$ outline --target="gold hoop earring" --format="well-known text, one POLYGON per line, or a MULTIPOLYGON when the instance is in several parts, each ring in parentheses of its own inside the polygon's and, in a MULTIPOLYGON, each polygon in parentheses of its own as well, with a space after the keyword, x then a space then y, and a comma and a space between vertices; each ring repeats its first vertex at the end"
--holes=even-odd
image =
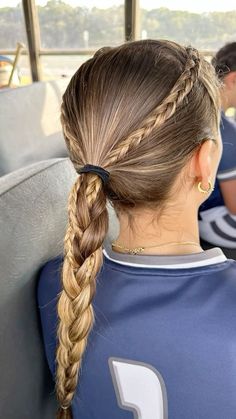
POLYGON ((212 187, 212 183, 209 179, 208 184, 208 189, 206 190, 202 188, 202 182, 199 182, 198 184, 198 188, 199 192, 206 194, 213 191, 214 189, 213 185, 212 187))

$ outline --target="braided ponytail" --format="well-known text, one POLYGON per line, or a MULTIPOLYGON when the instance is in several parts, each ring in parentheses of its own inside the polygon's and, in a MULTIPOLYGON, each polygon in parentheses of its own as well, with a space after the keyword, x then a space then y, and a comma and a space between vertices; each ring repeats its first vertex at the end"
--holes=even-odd
POLYGON ((70 405, 75 392, 78 379, 78 373, 81 363, 82 356, 86 347, 87 338, 93 324, 93 309, 91 303, 96 289, 96 277, 102 265, 102 244, 108 228, 108 215, 106 207, 106 200, 101 179, 93 174, 82 174, 76 181, 70 193, 68 209, 69 223, 64 243, 65 254, 62 275, 63 289, 58 304, 59 325, 58 332, 59 347, 57 353, 57 393, 61 407, 59 409, 57 417, 61 419, 71 419, 70 405))

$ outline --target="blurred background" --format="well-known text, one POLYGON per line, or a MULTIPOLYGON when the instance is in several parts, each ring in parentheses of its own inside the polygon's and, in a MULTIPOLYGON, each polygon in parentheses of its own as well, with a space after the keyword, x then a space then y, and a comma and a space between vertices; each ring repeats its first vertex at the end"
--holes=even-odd
POLYGON ((212 0, 200 0, 193 2, 186 0, 88 0, 22 0, 0 0, 0 54, 2 58, 0 70, 0 74, 6 72, 6 68, 10 69, 11 64, 14 60, 18 42, 26 46, 21 48, 14 83, 24 85, 39 80, 51 80, 72 75, 82 62, 86 60, 99 48, 105 45, 113 46, 118 45, 127 40, 151 38, 165 38, 174 40, 183 44, 190 44, 202 50, 209 57, 223 45, 236 39, 236 2, 231 0, 218 1, 212 0))

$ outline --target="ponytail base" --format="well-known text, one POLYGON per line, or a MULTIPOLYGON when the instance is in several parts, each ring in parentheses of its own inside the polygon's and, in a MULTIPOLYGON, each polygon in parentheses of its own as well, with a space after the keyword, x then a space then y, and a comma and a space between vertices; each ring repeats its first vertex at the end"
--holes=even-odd
POLYGON ((70 406, 68 409, 64 409, 61 407, 59 407, 57 411, 56 419, 72 419, 72 412, 70 406))

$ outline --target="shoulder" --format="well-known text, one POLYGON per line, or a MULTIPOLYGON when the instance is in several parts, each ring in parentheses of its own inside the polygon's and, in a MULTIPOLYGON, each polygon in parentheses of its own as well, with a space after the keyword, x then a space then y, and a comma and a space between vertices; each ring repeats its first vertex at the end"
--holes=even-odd
POLYGON ((233 120, 229 118, 223 113, 222 112, 221 118, 221 122, 220 127, 223 144, 224 145, 223 154, 223 156, 225 152, 232 153, 232 151, 235 151, 233 147, 236 147, 236 122, 233 120))
POLYGON ((56 364, 55 363, 55 355, 57 343, 56 337, 57 335, 57 324, 58 320, 57 313, 57 304, 59 295, 61 291, 61 269, 63 261, 62 256, 49 261, 49 262, 44 265, 40 272, 39 277, 37 291, 38 306, 41 323, 44 344, 47 360, 53 376, 55 375, 56 364))
POLYGON ((230 288, 236 292, 236 261, 232 259, 227 259, 224 265, 225 265, 225 268, 219 271, 219 276, 222 279, 225 286, 230 288))
POLYGON ((226 260, 224 264, 226 268, 225 270, 225 274, 224 272, 223 275, 227 275, 236 282, 236 260, 232 259, 230 259, 226 258, 226 260))
POLYGON ((49 303, 57 297, 61 290, 61 270, 63 262, 63 258, 64 257, 60 256, 47 262, 42 268, 39 274, 39 277, 37 289, 37 294, 39 306, 43 306, 49 303))
POLYGON ((232 137, 234 139, 236 144, 236 122, 226 116, 223 112, 221 118, 221 119, 221 133, 223 141, 226 140, 228 136, 232 137))
POLYGON ((223 152, 221 160, 219 165, 218 172, 217 176, 219 180, 227 180, 234 179, 236 174, 236 165, 235 161, 236 149, 236 123, 228 118, 222 113, 221 124, 221 133, 223 145, 223 152))

